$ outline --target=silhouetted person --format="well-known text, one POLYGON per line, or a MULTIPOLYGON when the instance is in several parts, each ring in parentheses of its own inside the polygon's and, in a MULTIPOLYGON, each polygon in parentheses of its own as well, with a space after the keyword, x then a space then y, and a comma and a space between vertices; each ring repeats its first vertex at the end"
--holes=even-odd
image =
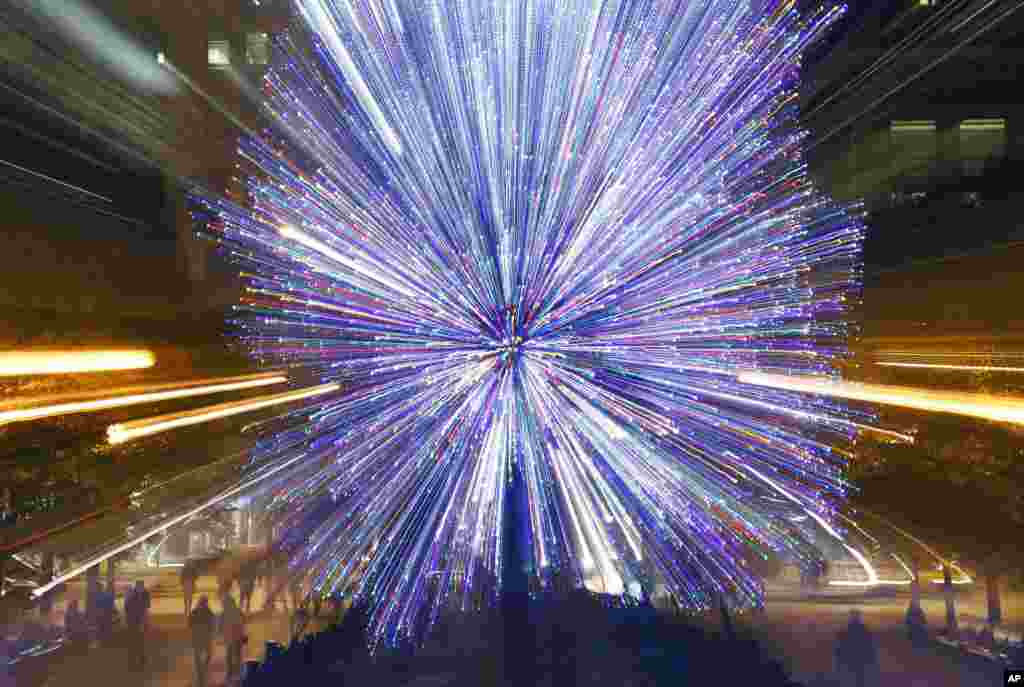
POLYGON ((946 632, 948 636, 953 637, 957 635, 959 630, 955 605, 955 592, 952 580, 952 569, 950 563, 943 563, 943 586, 946 609, 946 632))
POLYGON ((309 621, 308 613, 304 605, 300 605, 296 607, 292 616, 291 627, 291 638, 293 642, 300 637, 309 621))
POLYGON ((101 644, 109 644, 112 638, 114 628, 115 612, 116 614, 114 591, 106 589, 102 583, 98 583, 97 599, 95 609, 95 623, 101 644))
POLYGON ((311 597, 312 613, 312 617, 319 618, 321 614, 322 607, 322 603, 323 599, 321 593, 313 592, 311 597))
POLYGON ((239 580, 240 604, 242 609, 248 614, 251 610, 251 603, 256 583, 255 572, 250 565, 243 570, 239 580))
POLYGON ((99 614, 98 609, 101 603, 101 589, 99 579, 91 576, 87 582, 86 600, 85 609, 85 618, 88 625, 92 626, 93 629, 97 629, 99 622, 99 614))
POLYGON ((189 619, 192 643, 194 654, 196 687, 206 687, 216 619, 209 607, 209 599, 204 595, 199 598, 197 605, 191 612, 189 619))
POLYGON ((69 639, 75 647, 86 648, 89 642, 89 630, 87 620, 80 609, 78 600, 71 600, 68 605, 65 611, 64 621, 65 631, 69 639))
POLYGON ((198 575, 195 565, 190 561, 186 561, 180 572, 180 580, 184 604, 184 610, 186 618, 189 618, 192 608, 192 600, 198 575))
POLYGON ((9 667, 9 662, 16 654, 14 643, 10 641, 0 633, 0 687, 15 687, 16 685, 13 665, 9 667))
POLYGON ((836 645, 836 662, 839 675, 843 683, 863 687, 875 682, 878 666, 877 650, 873 636, 864 624, 860 611, 855 609, 850 612, 850 623, 839 635, 836 645))
POLYGON ((1024 642, 1018 642, 1010 648, 1007 652, 1009 660, 1009 665, 1014 668, 1024 667, 1024 642))
POLYGON ((916 646, 923 646, 927 644, 929 637, 926 616, 919 602, 912 601, 909 606, 906 615, 906 623, 909 640, 916 646))
POLYGON ((332 623, 341 623, 342 597, 338 594, 332 594, 328 600, 330 619, 332 623))
POLYGON ((150 594, 146 589, 143 581, 138 580, 125 600, 125 617, 130 645, 135 651, 140 665, 145 665, 146 636, 148 615, 151 604, 150 594))
POLYGON ((242 649, 246 640, 243 615, 229 592, 222 595, 222 596, 223 612, 221 626, 226 649, 227 669, 227 682, 240 678, 242 649))
POLYGON ((288 581, 288 590, 293 609, 297 610, 304 605, 304 601, 303 590, 301 581, 297 576, 288 581))
POLYGON ((265 601, 264 610, 275 610, 277 601, 279 594, 286 613, 288 610, 288 591, 289 581, 287 571, 287 562, 277 558, 268 562, 268 594, 265 601))

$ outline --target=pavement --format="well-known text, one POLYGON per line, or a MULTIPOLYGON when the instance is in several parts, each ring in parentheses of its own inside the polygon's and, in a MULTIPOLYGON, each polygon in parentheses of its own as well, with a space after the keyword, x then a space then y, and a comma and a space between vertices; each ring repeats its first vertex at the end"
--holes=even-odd
MULTIPOLYGON (((801 599, 796 596, 770 599, 764 614, 744 614, 737 622, 765 644, 774 655, 783 660, 793 678, 809 684, 820 674, 831 674, 834 639, 847 622, 850 608, 859 608, 878 642, 882 685, 896 687, 985 687, 1001 683, 1002 669, 983 660, 967 660, 954 651, 914 648, 905 636, 904 615, 909 598, 905 593, 884 597, 866 597, 801 599)), ((117 587, 119 609, 123 609, 123 595, 135 579, 143 579, 152 596, 146 667, 141 668, 128 649, 121 647, 96 647, 76 656, 61 657, 50 670, 44 687, 82 687, 83 683, 117 687, 190 687, 194 684, 192 656, 177 568, 159 571, 143 570, 124 575, 117 587)), ((262 613, 265 589, 257 588, 246 624, 249 637, 242 660, 263 660, 266 641, 288 643, 289 614, 282 609, 262 613)), ((961 591, 957 603, 962 625, 984 618, 986 606, 982 588, 961 591)), ((1012 633, 1024 629, 1024 594, 1004 594, 1005 627, 1012 633)), ((942 628, 945 616, 944 601, 939 593, 927 594, 922 602, 932 631, 942 628)), ((60 625, 67 600, 84 598, 84 580, 72 580, 52 611, 51 621, 60 625)), ((224 645, 217 641, 211 664, 210 687, 223 686, 226 673, 224 645)), ((207 593, 215 614, 221 611, 215 576, 200 577, 195 597, 207 593)), ((314 632, 326 626, 326 619, 315 620, 308 629, 314 632)), ((425 675, 409 675, 409 680, 426 679, 425 675)))
MULTIPOLYGON (((45 687, 81 687, 83 683, 101 685, 105 687, 189 687, 194 684, 192 653, 177 570, 156 574, 134 575, 117 584, 117 606, 123 617, 123 596, 135 579, 143 579, 151 593, 150 623, 147 633, 147 665, 142 669, 128 648, 120 646, 106 647, 94 646, 82 654, 63 657, 52 666, 45 687)), ((290 615, 280 606, 272 612, 262 612, 266 590, 258 587, 253 595, 252 612, 246 618, 246 629, 249 640, 243 651, 243 661, 263 660, 266 641, 274 641, 285 644, 289 641, 290 615)), ((225 647, 220 641, 215 641, 208 685, 216 687, 225 684, 226 668, 225 647)), ((75 580, 69 583, 63 597, 57 601, 51 615, 52 622, 61 624, 67 601, 76 598, 82 603, 85 597, 84 582, 75 580)), ((208 576, 199 579, 194 600, 204 593, 209 596, 211 608, 218 615, 222 610, 218 597, 216 577, 208 576)), ((308 630, 314 632, 327 626, 326 619, 312 621, 308 630)), ((237 587, 233 593, 237 602, 237 587)))

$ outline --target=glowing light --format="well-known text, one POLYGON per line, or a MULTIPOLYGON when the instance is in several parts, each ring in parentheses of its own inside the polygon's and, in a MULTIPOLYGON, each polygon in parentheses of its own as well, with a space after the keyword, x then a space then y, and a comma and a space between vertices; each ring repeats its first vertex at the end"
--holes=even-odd
POLYGON ((956 371, 987 372, 1024 372, 1024 367, 995 366, 989 365, 956 365, 933 363, 914 363, 892 362, 878 362, 877 365, 890 367, 913 368, 919 368, 956 371))
POLYGON ((741 373, 737 379, 742 383, 845 399, 892 405, 926 411, 947 413, 1016 424, 1024 424, 1024 399, 973 393, 917 389, 906 387, 856 383, 813 377, 803 377, 758 373, 741 373))
POLYGON ((0 376, 46 375, 141 369, 152 367, 155 363, 155 357, 152 352, 143 350, 127 350, 125 351, 62 351, 0 352, 0 376))
POLYGON ((856 423, 855 423, 858 428, 866 431, 883 435, 909 443, 915 443, 916 440, 914 436, 899 432, 878 427, 856 423))
POLYGON ((189 426, 273 406, 305 399, 339 390, 340 384, 332 383, 311 388, 240 401, 224 403, 204 408, 169 414, 112 425, 107 429, 108 441, 113 445, 177 428, 189 426))
POLYGON ((154 527, 118 545, 114 545, 91 557, 85 562, 54 578, 31 593, 38 598, 55 587, 81 574, 90 568, 103 562, 136 546, 155 535, 161 533, 230 498, 289 468, 305 456, 300 454, 269 469, 262 471, 256 476, 245 480, 197 506, 154 527))
POLYGON ((221 379, 219 383, 198 385, 172 385, 178 388, 158 391, 151 390, 140 393, 132 393, 91 400, 69 401, 35 407, 9 409, 0 412, 0 425, 76 413, 95 412, 112 408, 227 392, 277 384, 287 382, 287 376, 275 374, 256 374, 221 379))
POLYGON ((793 128, 801 53, 844 9, 801 15, 791 3, 708 1, 697 11, 678 11, 676 4, 539 0, 527 12, 504 0, 469 0, 401 5, 379 0, 300 0, 295 29, 275 39, 264 91, 273 131, 239 141, 240 176, 247 179, 251 208, 196 191, 194 212, 237 261, 250 283, 233 323, 252 355, 313 373, 323 382, 351 380, 346 397, 310 404, 308 425, 262 434, 252 464, 273 465, 292 457, 299 436, 305 458, 258 493, 284 515, 278 548, 323 591, 343 591, 370 602, 374 644, 417 636, 446 607, 473 608, 494 601, 508 562, 502 560, 510 496, 525 504, 522 533, 540 586, 563 574, 586 587, 616 594, 632 593, 650 579, 649 565, 681 605, 705 609, 726 586, 731 605, 757 604, 763 585, 740 562, 748 545, 805 556, 814 539, 759 497, 781 489, 826 530, 846 489, 835 444, 850 442, 867 417, 831 400, 808 400, 738 382, 737 374, 755 369, 823 375, 844 352, 848 295, 857 286, 863 223, 814 189, 801 158, 802 134, 793 128), (513 470, 522 492, 507 488, 513 470))

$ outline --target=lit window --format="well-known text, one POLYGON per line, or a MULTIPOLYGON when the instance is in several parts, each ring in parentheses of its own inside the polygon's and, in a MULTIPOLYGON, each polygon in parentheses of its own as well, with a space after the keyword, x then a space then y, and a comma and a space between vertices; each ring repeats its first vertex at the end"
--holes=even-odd
POLYGON ((253 65, 267 65, 269 62, 269 36, 265 33, 249 33, 246 37, 246 56, 248 64, 253 65))
POLYGON ((962 121, 959 126, 960 130, 965 132, 976 131, 1003 131, 1006 127, 1006 119, 968 119, 962 121))
POLYGON ((984 172, 986 161, 1005 157, 1007 141, 1006 120, 1001 118, 979 118, 962 120, 958 126, 959 134, 959 150, 964 166, 964 173, 970 176, 979 176, 984 172))
POLYGON ((902 121, 893 121, 891 124, 891 131, 900 133, 919 132, 935 132, 937 127, 935 120, 904 120, 902 121))
POLYGON ((225 40, 210 40, 208 44, 208 64, 212 67, 225 67, 231 65, 231 53, 229 41, 225 40))

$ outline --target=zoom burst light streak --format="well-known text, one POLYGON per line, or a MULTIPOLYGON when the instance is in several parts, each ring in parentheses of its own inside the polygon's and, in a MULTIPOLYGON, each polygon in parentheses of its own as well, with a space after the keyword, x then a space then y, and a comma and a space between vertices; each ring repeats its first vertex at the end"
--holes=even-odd
POLYGON ((459 0, 436 2, 303 0, 293 27, 275 40, 273 65, 265 81, 266 109, 277 128, 240 143, 240 175, 249 180, 249 205, 197 193, 197 216, 239 262, 250 283, 237 322, 254 356, 316 371, 324 383, 345 379, 347 395, 311 408, 307 425, 266 437, 255 460, 267 464, 306 456, 262 488, 284 515, 283 539, 294 573, 309 576, 318 592, 347 590, 371 602, 375 642, 416 636, 446 609, 491 603, 500 587, 505 532, 528 535, 534 585, 559 577, 616 595, 660 583, 686 607, 708 608, 721 593, 733 607, 760 603, 762 584, 743 561, 772 550, 811 564, 815 546, 778 511, 778 491, 827 522, 845 493, 841 458, 829 445, 850 440, 850 413, 836 402, 737 382, 740 371, 827 373, 846 348, 845 301, 858 288, 862 222, 813 189, 800 154, 804 134, 793 127, 801 53, 844 8, 799 16, 789 3, 459 0), (522 473, 525 521, 503 528, 512 469, 522 473))

